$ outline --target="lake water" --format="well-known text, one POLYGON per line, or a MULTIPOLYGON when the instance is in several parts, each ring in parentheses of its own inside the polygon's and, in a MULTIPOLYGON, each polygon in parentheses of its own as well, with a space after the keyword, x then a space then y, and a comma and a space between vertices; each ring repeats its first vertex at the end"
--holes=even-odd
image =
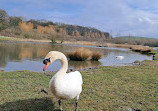
MULTIPOLYGON (((152 60, 152 56, 149 56, 134 52, 128 49, 117 48, 101 47, 88 46, 70 45, 53 45, 49 43, 43 43, 19 42, 0 41, 0 70, 9 71, 23 70, 38 71, 38 72, 43 70, 44 65, 43 63, 43 59, 48 52, 53 50, 60 51, 64 53, 66 53, 76 49, 80 47, 85 47, 90 49, 90 50, 102 52, 104 54, 103 58, 98 61, 99 62, 93 61, 82 62, 76 61, 69 61, 69 69, 81 69, 95 67, 100 66, 104 66, 121 65, 128 64, 132 63, 137 60, 142 61, 146 59, 148 60, 152 60), (124 58, 123 60, 119 60, 114 57, 116 56, 124 56, 124 58)), ((57 71, 60 67, 60 61, 56 60, 58 61, 56 61, 48 67, 47 71, 57 71)))

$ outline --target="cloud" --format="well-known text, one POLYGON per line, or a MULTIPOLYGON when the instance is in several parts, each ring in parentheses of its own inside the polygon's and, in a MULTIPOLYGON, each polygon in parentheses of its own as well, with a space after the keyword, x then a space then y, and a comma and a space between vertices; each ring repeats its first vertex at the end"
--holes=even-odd
POLYGON ((148 0, 93 0, 40 0, 17 0, 11 1, 13 0, 7 0, 9 1, 2 0, 0 6, 1 7, 5 9, 9 12, 9 15, 22 16, 26 17, 27 18, 44 19, 51 20, 54 22, 61 22, 71 24, 72 24, 95 27, 103 31, 112 33, 113 36, 117 36, 118 34, 123 36, 126 35, 143 36, 154 37, 158 37, 158 31, 157 33, 158 25, 158 6, 157 8, 158 1, 156 0, 152 0, 152 2, 148 0))

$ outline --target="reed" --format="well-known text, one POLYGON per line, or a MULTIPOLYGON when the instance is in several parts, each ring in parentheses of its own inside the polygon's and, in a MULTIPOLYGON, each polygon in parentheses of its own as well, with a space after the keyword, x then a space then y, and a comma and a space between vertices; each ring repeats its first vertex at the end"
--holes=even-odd
POLYGON ((70 60, 81 61, 89 60, 92 58, 90 58, 92 53, 91 52, 89 49, 84 48, 80 48, 75 51, 67 53, 67 57, 68 56, 70 60))
POLYGON ((133 46, 131 47, 132 51, 144 53, 148 53, 152 51, 152 49, 150 47, 146 46, 140 46, 136 45, 138 46, 133 46))
POLYGON ((103 57, 103 54, 99 52, 94 52, 93 51, 91 60, 97 61, 103 57))
POLYGON ((152 51, 152 50, 153 49, 148 46, 137 45, 123 44, 115 44, 107 43, 107 46, 110 47, 114 47, 127 48, 131 49, 132 51, 144 53, 148 53, 152 51))
POLYGON ((67 56, 70 60, 79 61, 93 60, 98 61, 100 58, 101 60, 102 54, 98 52, 94 52, 88 49, 84 48, 78 48, 78 49, 72 52, 70 52, 66 54, 67 56))

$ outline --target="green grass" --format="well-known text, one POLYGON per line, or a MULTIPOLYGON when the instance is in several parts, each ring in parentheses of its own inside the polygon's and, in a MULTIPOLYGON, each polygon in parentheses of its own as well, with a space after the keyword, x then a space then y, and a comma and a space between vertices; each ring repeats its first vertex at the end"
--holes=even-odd
POLYGON ((6 40, 15 41, 19 39, 12 37, 8 37, 0 36, 0 40, 6 40))
MULTIPOLYGON (((156 111, 158 104, 158 61, 146 61, 142 62, 140 66, 111 67, 100 67, 97 69, 86 71, 81 72, 83 77, 84 84, 83 85, 83 90, 80 96, 79 103, 79 111, 129 111, 130 109, 137 110, 145 111, 149 110, 152 111, 156 111)), ((15 72, 0 72, 0 110, 9 111, 39 111, 52 111, 58 109, 57 99, 51 94, 48 88, 49 81, 54 74, 48 73, 41 73, 25 71, 17 71, 15 72), (47 95, 39 90, 44 89, 49 93, 47 95)), ((70 111, 74 110, 75 106, 74 100, 68 100, 62 102, 62 106, 66 111, 70 111)))
POLYGON ((155 54, 154 57, 155 60, 158 60, 158 47, 157 49, 152 51, 153 52, 150 52, 155 54))

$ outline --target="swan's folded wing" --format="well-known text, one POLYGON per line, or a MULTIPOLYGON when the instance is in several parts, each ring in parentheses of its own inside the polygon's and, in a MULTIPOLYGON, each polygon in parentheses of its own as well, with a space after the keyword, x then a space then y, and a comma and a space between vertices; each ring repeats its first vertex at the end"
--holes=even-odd
POLYGON ((83 81, 81 73, 78 71, 73 72, 76 74, 76 77, 77 75, 80 80, 81 84, 83 84, 83 81))
POLYGON ((65 75, 65 79, 68 79, 70 81, 75 81, 81 83, 79 84, 83 84, 82 76, 80 72, 78 71, 73 72, 68 73, 65 75))
POLYGON ((81 73, 77 71, 76 71, 74 72, 73 72, 65 74, 63 81, 62 79, 63 83, 63 93, 66 95, 70 98, 72 98, 76 97, 81 93, 82 89, 83 80, 82 79, 81 73))

